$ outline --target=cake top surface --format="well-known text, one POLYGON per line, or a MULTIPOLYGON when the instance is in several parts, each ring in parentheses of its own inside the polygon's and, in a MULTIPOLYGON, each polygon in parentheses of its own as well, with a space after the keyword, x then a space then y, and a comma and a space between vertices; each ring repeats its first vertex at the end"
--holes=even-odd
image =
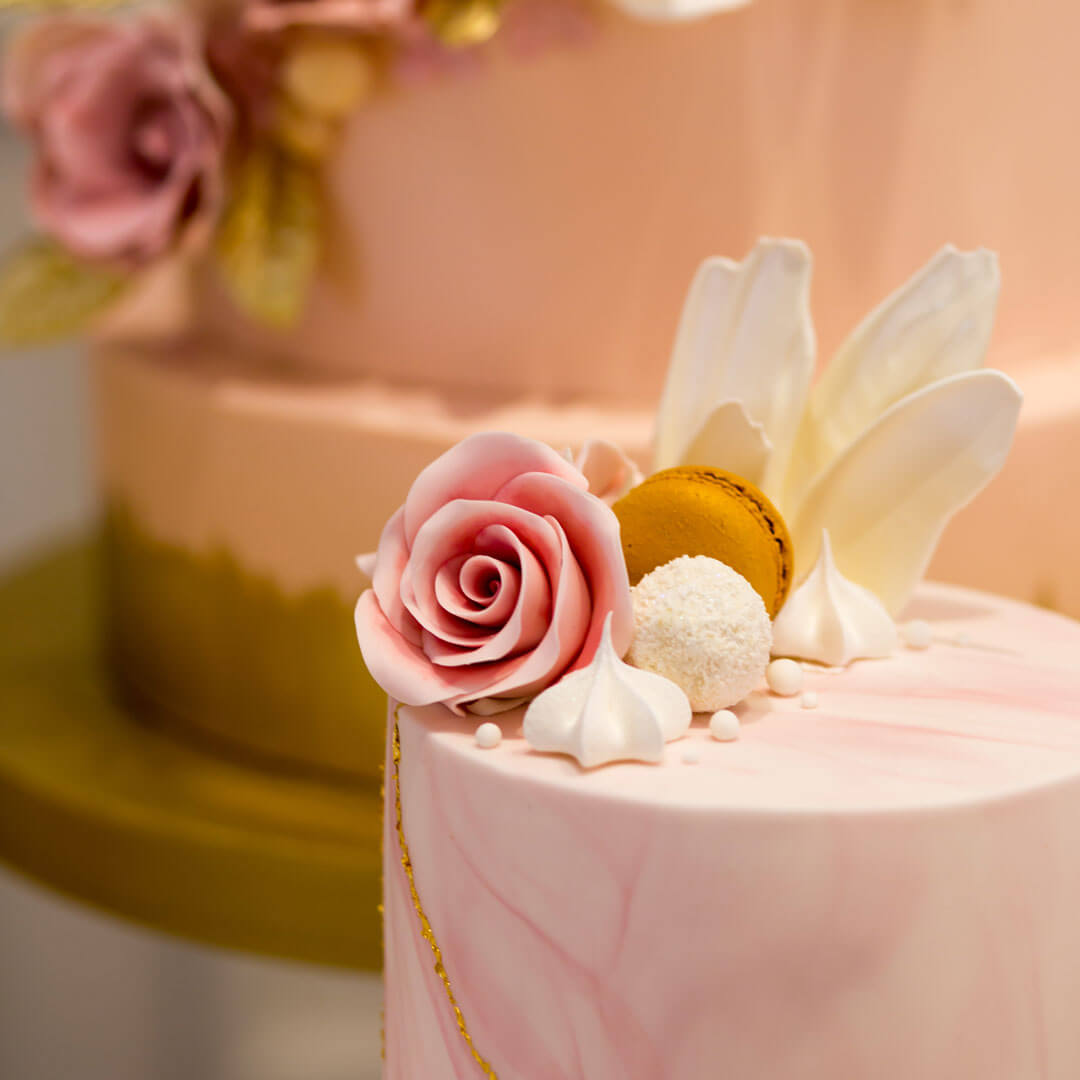
POLYGON ((953 587, 934 584, 923 586, 907 614, 930 623, 934 640, 928 649, 903 648, 887 659, 862 661, 844 669, 806 665, 805 691, 818 697, 816 708, 804 708, 802 696, 782 698, 758 690, 737 707, 742 730, 737 743, 718 742, 701 716, 682 740, 667 744, 661 765, 619 762, 584 771, 569 757, 534 753, 521 734, 522 709, 499 717, 504 740, 492 750, 478 748, 473 725, 441 707, 402 708, 404 740, 410 731, 431 735, 430 753, 450 767, 512 784, 555 786, 568 798, 599 798, 680 809, 758 813, 868 813, 917 811, 1014 797, 1080 774, 1080 623, 1023 604, 953 587))
MULTIPOLYGON (((533 752, 568 755, 584 770, 616 761, 664 762, 666 745, 688 735, 693 713, 708 714, 716 738, 738 738, 738 704, 756 714, 762 683, 780 697, 796 695, 805 679, 798 660, 836 667, 877 660, 879 674, 898 653, 902 636, 894 620, 912 598, 946 522, 994 477, 1011 446, 1022 398, 1007 375, 983 367, 998 294, 998 263, 990 252, 946 249, 867 317, 816 382, 808 301, 809 250, 796 241, 763 240, 742 264, 719 258, 704 261, 688 291, 658 412, 652 473, 647 477, 613 444, 590 439, 576 456, 505 431, 473 434, 422 470, 382 532, 377 550, 359 557, 358 566, 372 581, 355 608, 358 639, 368 670, 392 699, 411 706, 445 705, 458 717, 489 717, 528 704, 521 732, 533 752)), ((889 700, 904 687, 884 674, 884 689, 862 672, 852 676, 854 691, 889 700)), ((498 746, 502 728, 490 719, 475 732, 479 745, 498 746)), ((985 670, 957 686, 995 685, 993 664, 985 670)), ((920 618, 912 644, 931 632, 920 618)))

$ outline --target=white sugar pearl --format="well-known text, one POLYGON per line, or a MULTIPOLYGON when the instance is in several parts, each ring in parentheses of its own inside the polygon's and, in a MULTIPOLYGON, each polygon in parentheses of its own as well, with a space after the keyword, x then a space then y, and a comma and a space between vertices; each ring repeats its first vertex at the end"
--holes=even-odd
POLYGON ((687 764, 698 764, 701 760, 701 751, 700 747, 694 744, 690 744, 682 750, 682 761, 687 764))
POLYGON ((774 693, 781 696, 790 697, 799 693, 803 687, 804 679, 803 669, 795 660, 783 658, 775 660, 770 663, 766 671, 766 679, 769 689, 774 693))
POLYGON ((732 741, 738 738, 740 730, 740 723, 736 714, 729 710, 721 710, 713 714, 709 721, 709 729, 714 738, 720 741, 732 741))
POLYGON ((818 695, 815 691, 809 690, 803 693, 801 699, 801 708, 809 710, 818 708, 818 695))
POLYGON ((477 746, 483 749, 492 749, 498 746, 502 739, 502 733, 500 728, 496 723, 490 722, 484 722, 477 727, 475 733, 475 741, 477 746))
POLYGON ((916 619, 903 624, 900 629, 903 640, 909 648, 921 650, 929 648, 933 638, 932 628, 926 620, 916 619))

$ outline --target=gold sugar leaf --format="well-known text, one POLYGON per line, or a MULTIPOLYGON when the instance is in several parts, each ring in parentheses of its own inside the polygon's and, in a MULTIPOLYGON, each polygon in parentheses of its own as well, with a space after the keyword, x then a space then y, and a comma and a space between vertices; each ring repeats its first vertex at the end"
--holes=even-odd
POLYGON ((238 167, 232 179, 231 199, 218 230, 216 245, 219 269, 235 303, 253 318, 281 329, 293 325, 302 313, 321 251, 323 214, 318 177, 312 167, 270 146, 253 149, 238 167))
POLYGON ((76 258, 53 240, 40 237, 28 241, 7 256, 0 266, 0 343, 10 346, 31 346, 51 343, 77 335, 97 316, 116 300, 129 283, 130 275, 109 267, 76 258))
POLYGON ((501 17, 502 0, 429 0, 424 9, 424 17, 432 31, 442 44, 454 48, 467 48, 482 44, 492 38, 499 28, 501 17))

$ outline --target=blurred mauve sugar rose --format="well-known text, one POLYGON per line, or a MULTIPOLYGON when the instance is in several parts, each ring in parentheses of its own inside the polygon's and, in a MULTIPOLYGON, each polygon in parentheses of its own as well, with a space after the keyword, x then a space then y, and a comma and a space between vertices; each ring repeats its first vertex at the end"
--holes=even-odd
POLYGON ((244 20, 251 29, 262 31, 276 31, 292 27, 323 27, 347 30, 367 31, 398 26, 408 21, 414 15, 414 0, 244 0, 244 20))
POLYGON ((195 26, 180 15, 109 20, 64 15, 29 25, 10 45, 3 72, 3 103, 11 122, 33 140, 36 156, 30 194, 32 211, 40 227, 77 256, 139 266, 160 257, 183 239, 205 239, 221 202, 223 157, 231 123, 231 107, 203 65, 195 26))

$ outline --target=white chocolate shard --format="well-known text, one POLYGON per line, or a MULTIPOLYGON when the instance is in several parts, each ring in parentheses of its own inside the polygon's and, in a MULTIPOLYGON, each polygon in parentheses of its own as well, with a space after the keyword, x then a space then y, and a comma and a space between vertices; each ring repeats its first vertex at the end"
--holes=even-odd
POLYGON ((677 685, 658 675, 635 669, 619 660, 611 642, 611 615, 608 616, 597 652, 590 666, 568 674, 533 700, 524 717, 524 738, 534 750, 572 755, 585 769, 620 760, 658 762, 662 759, 665 742, 684 736, 693 718, 687 697, 677 685))
POLYGON ((727 401, 740 401, 750 422, 760 425, 772 450, 761 480, 766 494, 778 488, 786 470, 813 372, 815 348, 808 303, 811 260, 807 247, 796 241, 762 240, 741 264, 722 258, 710 258, 699 267, 684 305, 658 415, 655 464, 657 470, 681 464, 702 464, 728 468, 724 461, 688 462, 685 453, 715 408, 727 401))
POLYGON ((823 527, 830 530, 837 559, 848 577, 873 591, 893 615, 902 607, 924 570, 945 525, 1002 467, 1014 433, 1021 394, 1007 376, 982 369, 999 291, 997 260, 991 252, 942 249, 914 278, 876 308, 849 337, 811 394, 809 387, 816 354, 807 305, 811 262, 805 246, 791 241, 762 240, 742 264, 712 258, 701 265, 685 301, 657 419, 655 469, 690 464, 728 469, 750 478, 777 504, 791 528, 800 573, 816 561, 823 527))
POLYGON ((828 528, 837 561, 847 577, 874 592, 894 616, 905 604, 924 571, 948 519, 975 496, 1002 467, 1013 439, 1023 395, 1009 377, 994 370, 981 370, 948 377, 902 400, 837 458, 809 490, 798 513, 789 521, 795 552, 804 566, 817 560, 824 528, 828 528))
POLYGON ((867 589, 845 578, 834 563, 828 532, 824 531, 818 560, 812 571, 791 595, 773 623, 773 655, 817 662, 836 667, 846 666, 857 659, 883 657, 892 654, 898 646, 898 631, 892 619, 878 598, 867 589))
POLYGON ((809 399, 788 481, 789 489, 803 490, 818 472, 877 421, 885 411, 900 400, 944 378, 983 367, 992 331, 1000 285, 997 256, 984 249, 961 253, 949 244, 912 278, 873 310, 845 341, 815 385, 809 399))
POLYGON ((763 426, 751 420, 742 402, 733 400, 720 404, 708 414, 701 427, 682 453, 682 463, 690 465, 708 465, 719 466, 760 486, 772 454, 772 446, 764 432, 763 426))

